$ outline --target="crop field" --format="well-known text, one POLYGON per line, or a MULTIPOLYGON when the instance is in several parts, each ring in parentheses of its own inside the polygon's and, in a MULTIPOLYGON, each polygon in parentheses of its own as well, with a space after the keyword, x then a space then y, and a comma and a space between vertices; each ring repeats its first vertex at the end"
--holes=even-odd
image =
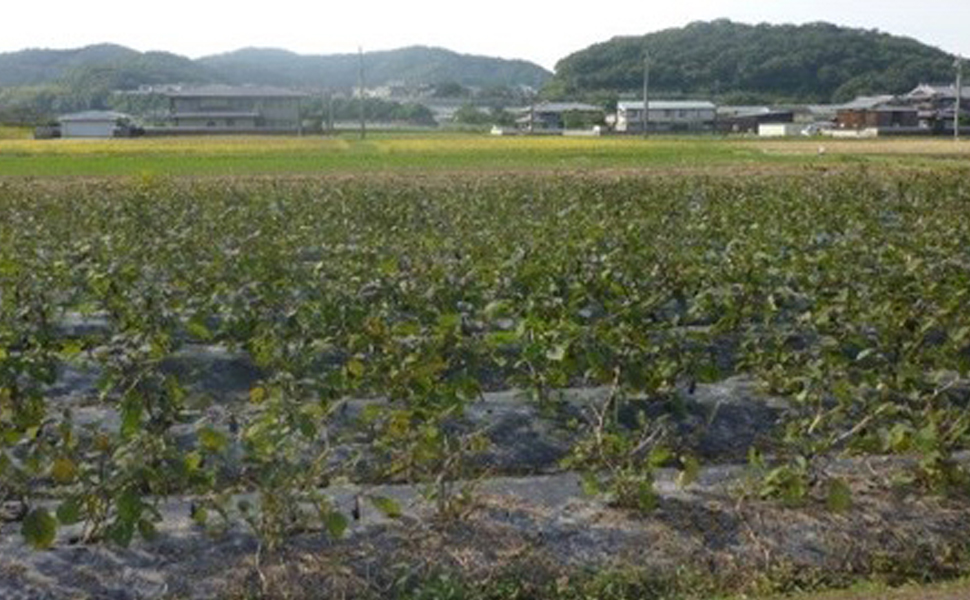
MULTIPOLYGON (((459 522, 474 510, 478 485, 507 476, 574 477, 582 492, 625 519, 669 515, 682 490, 704 489, 716 469, 742 467, 748 483, 724 505, 745 503, 813 514, 828 526, 867 523, 860 545, 882 540, 864 507, 902 496, 906 511, 935 506, 932 532, 900 544, 914 578, 966 573, 966 527, 970 484, 965 452, 970 444, 970 171, 961 168, 966 149, 952 143, 830 143, 820 156, 817 141, 784 143, 557 139, 398 138, 346 139, 268 139, 255 148, 246 139, 73 142, 0 141, 0 503, 23 502, 23 513, 0 527, 0 544, 14 537, 39 550, 73 543, 126 545, 155 538, 167 526, 169 500, 190 497, 190 522, 208 532, 238 521, 259 541, 257 557, 307 530, 337 541, 352 532, 364 506, 392 522, 408 510, 393 486, 415 486, 437 519, 459 522), (703 396, 742 388, 754 401, 720 400, 698 413, 703 396), (233 177, 233 173, 317 173, 346 177, 233 177), (778 165, 782 172, 746 172, 745 165, 778 165), (896 168, 903 154, 918 168, 896 168), (860 164, 867 169, 810 167, 860 164)), ((869 549, 840 563, 848 572, 867 574, 904 559, 869 549)), ((766 555, 738 526, 738 546, 766 555)))
POLYGON ((638 138, 498 138, 480 135, 372 134, 364 141, 348 135, 337 137, 226 137, 107 140, 54 140, 0 139, 0 177, 137 176, 192 176, 363 173, 389 171, 406 173, 472 171, 531 172, 535 171, 580 172, 596 171, 732 169, 739 173, 752 168, 781 170, 809 166, 853 168, 866 164, 911 168, 962 167, 970 157, 970 143, 955 143, 951 140, 880 140, 850 141, 820 140, 764 141, 755 139, 675 138, 660 137, 646 141, 638 138))

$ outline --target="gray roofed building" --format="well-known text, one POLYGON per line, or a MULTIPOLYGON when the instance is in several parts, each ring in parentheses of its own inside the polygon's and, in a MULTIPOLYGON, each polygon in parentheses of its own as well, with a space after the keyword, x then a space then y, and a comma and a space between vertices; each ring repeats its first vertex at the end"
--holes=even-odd
POLYGON ((229 97, 244 98, 300 98, 307 97, 306 93, 288 89, 269 86, 253 86, 249 85, 235 86, 217 84, 198 86, 178 86, 167 89, 161 93, 171 98, 225 98, 229 97))
MULTIPOLYGON (((905 95, 907 99, 917 100, 955 99, 956 95, 956 87, 953 83, 945 84, 928 84, 922 83, 905 95)), ((970 98, 970 86, 961 86, 961 98, 970 98)))
MULTIPOLYGON (((716 120, 716 105, 710 101, 698 100, 658 100, 649 102, 648 124, 651 131, 673 132, 712 131, 716 120)), ((614 128, 621 132, 643 131, 644 101, 640 101, 624 101, 618 102, 614 128)))
POLYGON ((878 95, 876 96, 861 96, 847 103, 837 106, 837 110, 872 110, 878 108, 889 106, 899 101, 895 95, 878 95))
POLYGON ((107 138, 123 136, 128 136, 131 130, 132 119, 128 114, 112 111, 99 111, 93 110, 63 115, 58 118, 60 125, 60 136, 66 138, 107 138))
POLYGON ((299 132, 301 128, 301 102, 307 95, 298 91, 266 86, 203 85, 194 87, 168 86, 160 93, 168 99, 168 129, 180 132, 203 133, 240 133, 299 132))

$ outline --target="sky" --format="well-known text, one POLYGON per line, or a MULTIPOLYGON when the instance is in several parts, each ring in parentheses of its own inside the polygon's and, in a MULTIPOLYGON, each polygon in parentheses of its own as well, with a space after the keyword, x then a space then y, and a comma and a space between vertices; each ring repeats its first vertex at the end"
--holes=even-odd
POLYGON ((700 21, 724 18, 746 23, 800 23, 824 21, 911 37, 949 52, 970 56, 970 0, 957 0, 676 0, 672 1, 612 0, 599 4, 595 2, 487 0, 472 3, 441 0, 324 0, 314 3, 297 0, 264 2, 185 0, 139 3, 128 0, 6 0, 0 10, 5 25, 0 41, 0 53, 30 48, 73 48, 107 41, 142 51, 163 50, 195 58, 250 47, 284 48, 303 54, 326 54, 391 49, 412 45, 440 46, 461 53, 530 60, 550 69, 564 56, 619 35, 638 35, 700 21))

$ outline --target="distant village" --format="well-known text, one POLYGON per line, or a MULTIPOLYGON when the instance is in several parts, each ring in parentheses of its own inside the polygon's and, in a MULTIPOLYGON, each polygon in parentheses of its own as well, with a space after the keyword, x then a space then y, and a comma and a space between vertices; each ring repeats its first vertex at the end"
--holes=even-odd
MULTIPOLYGON (((730 134, 771 137, 813 135, 865 138, 892 135, 952 135, 956 116, 970 107, 970 88, 957 89, 953 84, 921 84, 906 94, 859 97, 849 103, 834 105, 752 106, 718 105, 709 100, 651 100, 645 115, 643 99, 618 101, 611 109, 582 102, 531 102, 502 109, 507 118, 490 129, 494 135, 575 135, 580 136, 645 134, 730 134)), ((136 116, 116 111, 88 111, 60 116, 56 125, 37 129, 36 137, 99 138, 147 135, 196 135, 245 133, 298 135, 329 132, 357 127, 356 122, 335 123, 332 117, 308 121, 304 109, 315 96, 299 91, 271 87, 211 85, 202 86, 164 85, 117 93, 153 99, 152 110, 136 116)), ((421 103, 428 108, 437 126, 454 124, 457 112, 470 106, 467 99, 434 97, 404 86, 390 85, 355 91, 352 97, 421 103)), ((394 128, 395 124, 375 122, 363 114, 360 119, 371 128, 394 128)), ((470 107, 480 111, 487 123, 488 107, 470 107)))

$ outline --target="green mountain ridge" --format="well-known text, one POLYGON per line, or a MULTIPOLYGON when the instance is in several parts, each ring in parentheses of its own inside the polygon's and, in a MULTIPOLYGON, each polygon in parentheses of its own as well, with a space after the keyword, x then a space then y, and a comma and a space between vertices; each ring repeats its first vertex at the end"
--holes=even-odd
MULTIPOLYGON (((71 50, 53 50, 33 49, 0 54, 0 87, 59 84, 67 81, 76 84, 85 82, 85 75, 100 72, 102 80, 112 80, 118 89, 129 89, 143 84, 164 83, 227 83, 288 86, 305 89, 349 89, 356 85, 359 59, 357 54, 303 55, 280 49, 246 48, 232 52, 204 57, 194 60, 167 52, 140 52, 112 44, 102 44, 71 50)), ((394 81, 431 84, 454 81, 467 86, 524 85, 541 86, 552 74, 531 62, 460 54, 446 49, 414 46, 394 50, 364 53, 364 64, 368 85, 381 85, 394 81)))
MULTIPOLYGON (((434 84, 446 82, 456 82, 462 85, 483 87, 527 85, 538 89, 552 74, 532 62, 462 54, 441 48, 421 46, 411 46, 395 50, 364 52, 363 61, 366 85, 373 86, 396 82, 411 84, 434 84)), ((279 49, 247 48, 233 52, 200 58, 197 63, 211 68, 223 74, 233 83, 258 83, 334 89, 349 89, 357 85, 360 58, 358 54, 302 55, 279 49)))
MULTIPOLYGON (((357 54, 303 55, 280 49, 248 48, 194 60, 167 52, 140 52, 114 44, 100 44, 69 50, 32 49, 0 54, 0 122, 29 123, 42 122, 64 112, 109 107, 112 90, 132 90, 144 85, 172 83, 195 84, 251 84, 287 87, 313 92, 323 90, 348 91, 357 85, 360 58, 357 54)), ((552 74, 540 66, 526 61, 467 55, 440 48, 415 46, 394 50, 364 53, 366 86, 371 87, 397 82, 413 85, 455 83, 468 87, 495 88, 525 86, 540 88, 552 74)))
POLYGON ((804 25, 748 25, 725 20, 695 23, 642 36, 617 37, 569 55, 557 63, 554 76, 547 85, 547 94, 558 97, 585 97, 635 95, 642 89, 645 51, 649 56, 651 94, 656 97, 710 97, 723 103, 774 102, 839 102, 861 95, 881 93, 903 94, 922 82, 952 81, 954 56, 913 39, 870 30, 847 28, 821 22, 804 25))

